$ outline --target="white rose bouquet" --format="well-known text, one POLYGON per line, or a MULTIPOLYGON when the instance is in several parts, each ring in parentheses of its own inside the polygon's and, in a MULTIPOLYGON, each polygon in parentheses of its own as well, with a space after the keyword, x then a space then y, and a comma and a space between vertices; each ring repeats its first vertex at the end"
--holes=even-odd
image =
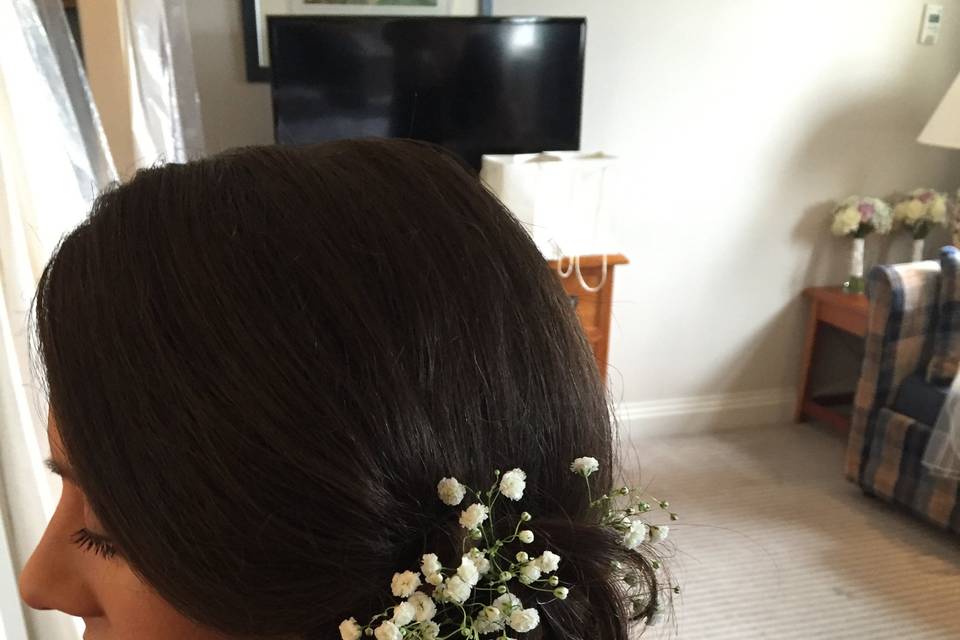
POLYGON ((947 195, 928 188, 919 188, 912 191, 893 208, 894 221, 910 230, 915 240, 923 240, 934 225, 945 225, 947 216, 947 195))
POLYGON ((863 274, 864 238, 873 231, 883 234, 889 233, 893 225, 893 214, 890 206, 879 198, 854 195, 846 198, 838 203, 833 212, 831 231, 835 235, 853 238, 850 268, 850 276, 843 284, 843 290, 848 293, 863 293, 865 288, 863 274))
POLYGON ((833 221, 830 229, 834 235, 858 238, 863 238, 870 233, 875 231, 882 234, 888 233, 892 229, 893 218, 890 206, 884 201, 878 198, 853 195, 839 202, 833 212, 833 221))

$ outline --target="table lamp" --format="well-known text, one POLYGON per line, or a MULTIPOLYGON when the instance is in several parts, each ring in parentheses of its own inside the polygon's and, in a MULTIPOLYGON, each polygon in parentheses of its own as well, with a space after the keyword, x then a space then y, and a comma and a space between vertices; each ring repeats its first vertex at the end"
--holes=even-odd
MULTIPOLYGON (((929 145, 956 149, 960 149, 960 75, 958 75, 942 99, 917 139, 920 143, 929 145)), ((956 245, 960 244, 960 200, 953 210, 952 231, 952 243, 956 245)), ((958 191, 958 198, 960 198, 960 191, 958 191)))
POLYGON ((960 149, 960 75, 957 76, 917 139, 919 143, 935 146, 960 149))

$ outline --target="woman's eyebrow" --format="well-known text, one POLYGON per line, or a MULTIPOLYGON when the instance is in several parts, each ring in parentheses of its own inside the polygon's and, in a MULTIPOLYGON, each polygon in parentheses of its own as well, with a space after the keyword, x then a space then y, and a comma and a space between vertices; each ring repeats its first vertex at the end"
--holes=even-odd
POLYGON ((70 470, 62 466, 52 458, 48 458, 44 460, 45 466, 52 472, 69 481, 74 481, 74 478, 70 470))

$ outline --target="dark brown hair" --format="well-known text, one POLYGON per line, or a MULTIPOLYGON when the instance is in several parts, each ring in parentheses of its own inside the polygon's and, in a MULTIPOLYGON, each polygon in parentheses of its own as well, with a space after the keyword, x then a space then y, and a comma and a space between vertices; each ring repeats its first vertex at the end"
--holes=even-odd
MULTIPOLYGON (((567 467, 576 456, 594 455, 602 467, 594 486, 609 489, 614 458, 611 421, 599 375, 566 295, 522 227, 451 154, 423 142, 368 139, 302 147, 239 148, 197 161, 140 170, 129 182, 101 194, 88 218, 64 238, 41 275, 36 297, 37 335, 53 412, 75 474, 93 509, 132 568, 188 618, 237 637, 334 638, 339 621, 352 615, 363 621, 389 604, 392 573, 418 567, 421 554, 437 550, 448 567, 460 555, 456 511, 436 499, 437 480, 451 475, 476 488, 490 484, 493 469, 523 468, 529 477, 525 500, 498 510, 505 519, 531 511, 536 553, 547 547, 561 554, 560 578, 573 584, 569 599, 542 606, 543 625, 526 637, 548 640, 626 640, 631 607, 610 569, 612 562, 634 563, 656 594, 652 569, 642 556, 624 551, 611 530, 597 526, 582 483, 567 467)), ((638 605, 642 616, 654 605, 655 595, 638 605)))

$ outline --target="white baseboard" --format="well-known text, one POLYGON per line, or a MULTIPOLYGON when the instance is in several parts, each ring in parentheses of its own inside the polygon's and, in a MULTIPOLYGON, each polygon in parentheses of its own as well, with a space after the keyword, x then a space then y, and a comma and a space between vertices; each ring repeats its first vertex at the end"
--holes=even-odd
POLYGON ((623 403, 617 406, 615 411, 620 427, 620 436, 625 439, 636 436, 686 434, 702 433, 742 427, 770 425, 792 421, 797 392, 792 389, 767 389, 763 390, 623 403))

